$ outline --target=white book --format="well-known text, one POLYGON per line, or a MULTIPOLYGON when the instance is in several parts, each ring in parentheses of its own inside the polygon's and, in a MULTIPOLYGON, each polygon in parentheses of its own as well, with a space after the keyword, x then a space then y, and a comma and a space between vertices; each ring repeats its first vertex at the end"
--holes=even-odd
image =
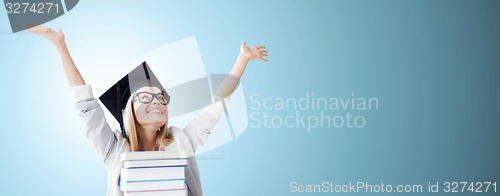
POLYGON ((187 165, 187 159, 154 159, 150 160, 127 160, 123 162, 123 167, 126 168, 148 167, 168 166, 183 166, 187 165))
POLYGON ((127 192, 134 191, 141 191, 162 190, 183 189, 187 189, 184 179, 179 179, 181 180, 169 180, 147 181, 125 182, 120 182, 120 185, 121 191, 127 192))
POLYGON ((185 190, 174 190, 158 191, 154 191, 136 192, 124 192, 124 196, 183 196, 187 195, 187 189, 183 189, 185 190))
POLYGON ((137 181, 160 180, 181 179, 185 179, 184 170, 184 166, 169 166, 165 167, 161 167, 139 168, 121 168, 121 180, 126 182, 131 181, 137 181))
POLYGON ((138 160, 157 159, 162 159, 183 158, 187 158, 187 154, 186 151, 138 151, 136 152, 124 152, 120 155, 120 159, 121 161, 130 160, 138 160))

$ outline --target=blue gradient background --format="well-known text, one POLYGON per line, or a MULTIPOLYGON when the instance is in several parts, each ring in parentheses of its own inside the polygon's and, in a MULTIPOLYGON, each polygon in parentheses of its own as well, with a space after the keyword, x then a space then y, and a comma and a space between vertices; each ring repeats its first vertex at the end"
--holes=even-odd
MULTIPOLYGON (((205 195, 296 195, 308 193, 290 193, 290 181, 302 184, 319 184, 325 181, 341 184, 360 181, 372 184, 422 184, 425 191, 428 182, 460 181, 500 181, 500 120, 499 88, 500 60, 500 2, 480 0, 396 1, 383 0, 375 1, 157 1, 81 1, 72 11, 44 25, 55 29, 62 28, 72 57, 87 83, 96 86, 96 81, 117 69, 123 69, 140 56, 162 45, 190 36, 196 36, 207 73, 227 73, 236 59, 241 41, 246 41, 248 45, 265 45, 269 52, 269 63, 251 61, 242 79, 247 102, 251 94, 258 93, 265 97, 303 97, 309 91, 319 97, 349 97, 353 91, 359 97, 378 97, 380 110, 365 112, 366 126, 361 129, 316 128, 310 132, 302 128, 249 128, 238 138, 219 148, 197 157, 205 195)), ((10 27, 6 13, 0 12, 0 46, 2 70, 0 74, 2 114, 0 195, 105 195, 107 178, 104 165, 85 136, 70 99, 68 85, 56 50, 46 39, 27 33, 8 34, 10 27)), ((291 111, 267 111, 274 115, 282 115, 291 111)), ((476 195, 495 195, 489 192, 476 195)))

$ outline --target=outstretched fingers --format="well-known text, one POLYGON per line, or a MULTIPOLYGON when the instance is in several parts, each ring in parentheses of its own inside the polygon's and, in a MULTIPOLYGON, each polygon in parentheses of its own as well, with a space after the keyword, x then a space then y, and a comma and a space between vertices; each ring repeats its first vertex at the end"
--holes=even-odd
POLYGON ((25 26, 28 28, 28 32, 29 32, 33 33, 38 34, 42 32, 43 32, 44 28, 42 26, 38 25, 37 26, 33 25, 28 25, 30 26, 25 26))
POLYGON ((25 28, 29 30, 27 31, 33 33, 38 34, 46 32, 50 32, 53 31, 53 30, 47 27, 40 25, 35 25, 31 24, 33 25, 25 25, 25 28))
POLYGON ((268 62, 268 60, 263 58, 264 57, 268 57, 268 54, 264 53, 261 53, 261 57, 259 58, 261 61, 268 62))
POLYGON ((267 55, 268 51, 266 50, 262 50, 266 47, 262 46, 257 46, 257 48, 261 54, 259 59, 262 61, 267 62, 268 62, 268 60, 263 58, 264 57, 268 57, 268 53, 267 55))

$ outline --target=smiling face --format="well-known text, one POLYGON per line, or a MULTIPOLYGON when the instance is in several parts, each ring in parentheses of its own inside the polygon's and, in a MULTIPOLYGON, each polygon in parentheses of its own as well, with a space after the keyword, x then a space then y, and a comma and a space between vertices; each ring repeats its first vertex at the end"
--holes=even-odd
POLYGON ((160 89, 156 87, 142 87, 135 92, 136 98, 132 100, 133 108, 137 122, 142 125, 150 124, 160 127, 167 123, 168 117, 168 109, 167 105, 163 105, 155 96, 152 97, 152 101, 149 103, 141 103, 149 101, 148 93, 140 93, 143 92, 148 92, 154 94, 161 93, 160 89), (139 100, 141 98, 142 102, 139 100))

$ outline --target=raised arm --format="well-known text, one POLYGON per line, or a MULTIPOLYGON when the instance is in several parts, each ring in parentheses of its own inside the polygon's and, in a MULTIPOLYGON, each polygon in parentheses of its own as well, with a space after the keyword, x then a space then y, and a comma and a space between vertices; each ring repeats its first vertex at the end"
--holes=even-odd
POLYGON ((225 107, 222 103, 227 104, 227 103, 220 100, 224 98, 229 100, 240 79, 249 61, 256 59, 260 59, 262 61, 268 62, 268 60, 263 58, 268 56, 264 46, 258 46, 248 47, 244 41, 240 46, 240 53, 235 63, 230 72, 219 86, 215 94, 216 99, 214 103, 210 103, 197 113, 193 120, 183 129, 184 133, 187 135, 191 142, 193 150, 196 151, 199 146, 204 145, 207 139, 211 134, 211 132, 215 127, 222 115, 225 107))
POLYGON ((37 26, 29 29, 28 32, 43 36, 55 45, 60 56, 67 79, 70 86, 70 90, 78 115, 83 123, 83 128, 87 137, 93 145, 97 153, 107 166, 108 168, 111 159, 108 157, 114 157, 113 154, 117 145, 118 138, 120 135, 119 131, 113 131, 106 121, 104 112, 97 100, 93 97, 91 86, 86 84, 72 60, 69 53, 64 40, 65 36, 60 29, 58 33, 49 28, 41 26, 37 26))
POLYGON ((223 98, 230 99, 231 96, 244 72, 249 61, 257 59, 260 59, 261 61, 268 62, 268 60, 263 58, 268 56, 264 46, 258 46, 248 47, 244 41, 240 46, 240 52, 234 65, 228 75, 218 88, 215 94, 217 98, 223 98))
POLYGON ((60 28, 58 32, 46 27, 39 25, 28 29, 28 32, 36 34, 44 37, 50 41, 56 48, 58 52, 63 65, 63 68, 68 82, 71 87, 79 85, 84 85, 85 83, 83 79, 75 65, 70 55, 65 43, 65 37, 60 28))

